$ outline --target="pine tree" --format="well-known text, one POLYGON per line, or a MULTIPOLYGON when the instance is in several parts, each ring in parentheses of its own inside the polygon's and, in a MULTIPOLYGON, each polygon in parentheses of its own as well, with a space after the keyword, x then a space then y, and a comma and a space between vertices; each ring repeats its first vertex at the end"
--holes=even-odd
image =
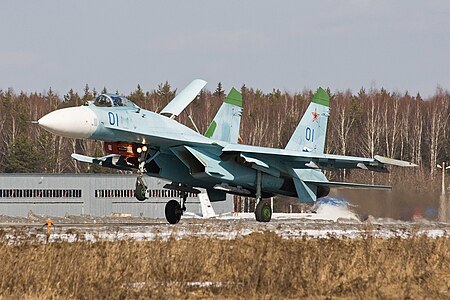
MULTIPOLYGON (((99 165, 95 164, 90 164, 88 170, 89 173, 109 173, 113 170, 111 169, 105 168, 99 165)), ((97 143, 97 144, 94 151, 94 156, 96 157, 100 157, 104 155, 103 150, 101 146, 101 144, 97 143)))
POLYGON ((68 93, 64 95, 64 103, 68 106, 76 106, 80 105, 81 100, 77 92, 76 94, 73 89, 70 89, 68 93))
POLYGON ((176 90, 171 91, 171 85, 170 85, 167 80, 163 85, 163 83, 159 84, 156 93, 160 98, 163 102, 165 104, 166 104, 174 98, 176 94, 176 90))
POLYGON ((222 83, 220 82, 219 81, 216 89, 214 93, 213 94, 214 96, 219 97, 225 96, 223 95, 225 94, 223 89, 222 87, 222 83))
POLYGON ((83 90, 84 92, 84 94, 81 100, 84 102, 94 99, 94 95, 90 92, 90 89, 88 84, 86 84, 83 90))
POLYGON ((138 84, 136 90, 130 94, 127 98, 129 99, 135 103, 139 106, 141 106, 142 102, 143 104, 145 100, 145 95, 141 88, 140 84, 138 84))
POLYGON ((37 172, 41 158, 39 154, 35 149, 33 142, 24 134, 20 134, 15 141, 8 151, 2 171, 8 173, 28 173, 37 172))

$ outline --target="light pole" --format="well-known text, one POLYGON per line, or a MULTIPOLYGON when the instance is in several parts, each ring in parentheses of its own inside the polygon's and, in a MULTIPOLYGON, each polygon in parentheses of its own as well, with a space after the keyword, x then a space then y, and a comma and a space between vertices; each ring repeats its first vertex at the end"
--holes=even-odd
POLYGON ((442 166, 438 164, 437 167, 438 168, 442 170, 442 186, 441 195, 445 195, 445 170, 449 169, 450 167, 450 166, 446 166, 446 163, 444 162, 443 161, 442 166))
POLYGON ((445 171, 450 168, 450 166, 446 166, 446 165, 445 161, 444 163, 443 161, 442 166, 438 164, 437 167, 442 170, 442 186, 440 199, 439 214, 439 220, 442 221, 446 221, 447 219, 447 212, 448 208, 447 201, 445 193, 446 193, 445 184, 445 171))

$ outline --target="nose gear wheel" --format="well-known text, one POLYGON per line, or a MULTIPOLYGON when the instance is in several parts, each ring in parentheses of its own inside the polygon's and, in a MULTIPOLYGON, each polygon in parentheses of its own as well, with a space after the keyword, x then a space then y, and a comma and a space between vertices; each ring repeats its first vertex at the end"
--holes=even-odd
POLYGON ((147 194, 147 186, 143 180, 142 177, 142 175, 139 175, 136 180, 136 187, 134 193, 134 194, 138 201, 143 201, 147 199, 146 192, 147 194))

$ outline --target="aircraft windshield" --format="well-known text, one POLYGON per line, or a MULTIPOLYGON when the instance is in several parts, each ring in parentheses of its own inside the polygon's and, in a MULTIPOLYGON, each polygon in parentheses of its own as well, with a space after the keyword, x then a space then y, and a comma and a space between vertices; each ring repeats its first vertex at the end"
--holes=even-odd
POLYGON ((121 97, 117 96, 110 96, 113 102, 114 106, 124 106, 123 102, 121 97))
POLYGON ((95 106, 104 107, 110 107, 112 106, 112 102, 111 98, 110 98, 106 95, 102 95, 104 94, 100 95, 95 99, 94 104, 95 106))
POLYGON ((102 107, 118 107, 122 106, 129 107, 136 107, 133 102, 124 97, 112 94, 101 94, 95 99, 94 104, 95 106, 102 107))

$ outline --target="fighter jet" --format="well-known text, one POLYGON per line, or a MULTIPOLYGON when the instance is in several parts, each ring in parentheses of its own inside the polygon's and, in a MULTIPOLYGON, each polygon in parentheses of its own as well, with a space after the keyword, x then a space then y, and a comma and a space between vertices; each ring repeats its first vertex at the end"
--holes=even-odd
POLYGON ((143 175, 162 178, 172 182, 164 187, 179 191, 180 200, 172 199, 165 205, 165 217, 170 224, 177 224, 186 209, 185 203, 188 193, 200 193, 199 187, 206 189, 210 201, 225 201, 227 193, 257 198, 255 214, 256 221, 269 222, 272 215, 271 205, 264 198, 280 195, 296 197, 302 202, 314 203, 317 199, 328 195, 330 188, 369 188, 390 189, 390 186, 337 182, 329 181, 322 170, 347 169, 359 169, 380 172, 388 172, 388 166, 413 167, 412 163, 379 156, 369 158, 324 154, 330 99, 326 91, 319 87, 317 91, 289 141, 285 149, 279 149, 238 144, 239 129, 242 110, 242 95, 233 88, 227 96, 213 121, 204 135, 176 121, 176 117, 191 103, 206 84, 203 80, 195 79, 158 113, 142 109, 124 97, 111 94, 103 94, 82 106, 59 109, 44 116, 36 122, 43 128, 57 135, 73 138, 81 138, 102 141, 107 156, 96 158, 73 153, 72 158, 82 162, 97 164, 106 167, 137 171, 135 197, 141 201, 148 199, 148 192, 143 175))

